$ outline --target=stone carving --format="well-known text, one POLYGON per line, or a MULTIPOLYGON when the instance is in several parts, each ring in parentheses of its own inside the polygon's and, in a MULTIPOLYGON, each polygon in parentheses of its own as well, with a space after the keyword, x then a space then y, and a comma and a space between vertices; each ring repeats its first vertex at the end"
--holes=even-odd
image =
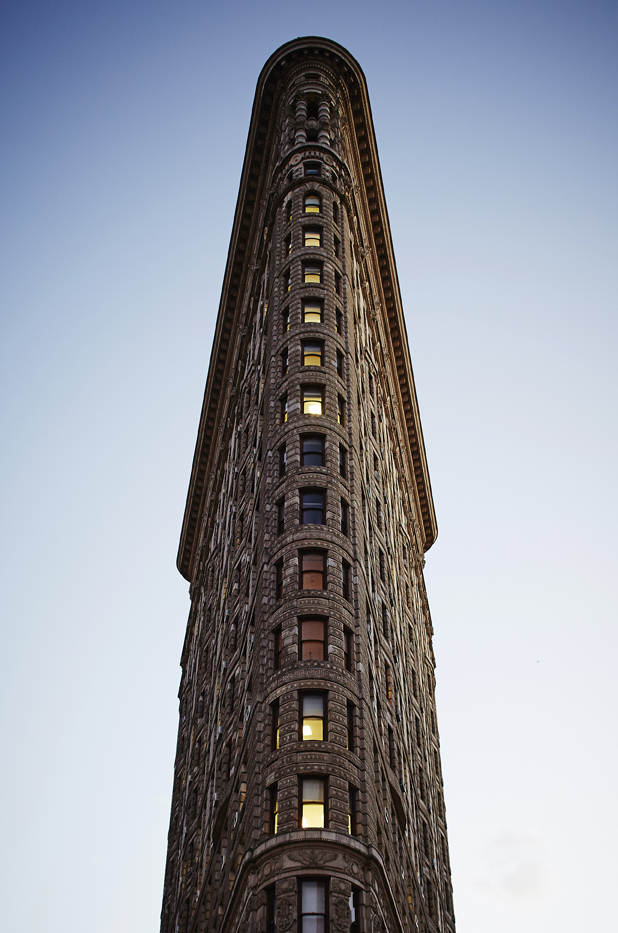
POLYGON ((333 917, 334 926, 336 930, 343 931, 349 930, 351 919, 349 905, 345 899, 341 898, 337 898, 334 902, 333 917))
POLYGON ((351 855, 346 854, 342 857, 347 871, 352 874, 356 879, 361 877, 362 870, 358 863, 353 859, 351 855))
POLYGON ((293 854, 288 854, 288 858, 292 861, 300 863, 303 867, 310 868, 315 868, 322 867, 328 863, 336 860, 338 856, 337 852, 332 852, 328 850, 308 849, 303 849, 293 854))
POLYGON ((275 919, 276 923, 276 929, 283 932, 291 928, 294 918, 294 905, 292 899, 288 898, 278 898, 277 902, 275 919))

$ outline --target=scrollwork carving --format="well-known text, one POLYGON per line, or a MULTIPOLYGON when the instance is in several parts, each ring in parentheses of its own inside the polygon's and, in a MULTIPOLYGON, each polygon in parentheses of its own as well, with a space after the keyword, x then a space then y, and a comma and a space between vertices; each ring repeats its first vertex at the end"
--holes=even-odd
POLYGON ((351 918, 350 915, 349 903, 344 898, 335 898, 333 906, 333 921, 336 930, 343 931, 349 930, 351 918))
POLYGON ((294 904, 291 898, 278 898, 277 902, 275 918, 276 925, 276 929, 285 933, 292 925, 294 918, 294 904))

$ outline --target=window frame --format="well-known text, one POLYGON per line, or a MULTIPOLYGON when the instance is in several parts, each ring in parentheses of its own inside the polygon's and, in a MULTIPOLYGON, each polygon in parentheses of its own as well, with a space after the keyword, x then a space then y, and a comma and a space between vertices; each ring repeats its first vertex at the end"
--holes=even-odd
POLYGON ((322 261, 314 260, 304 260, 302 263, 302 282, 304 285, 313 286, 324 284, 324 264, 322 261), (308 278, 308 276, 312 276, 315 278, 308 278))
POLYGON ((280 670, 282 666, 283 640, 282 639, 282 626, 278 625, 273 630, 273 666, 275 671, 280 670))
POLYGON ((278 782, 269 785, 268 789, 269 795, 269 835, 276 835, 278 831, 278 816, 279 812, 278 799, 278 782))
POLYGON ((300 451, 301 467, 306 468, 321 468, 325 466, 326 455, 325 454, 325 435, 321 434, 314 434, 304 433, 300 435, 300 451), (305 442, 309 440, 319 440, 321 447, 320 455, 321 461, 319 464, 315 463, 308 463, 305 461, 305 457, 310 456, 316 456, 316 452, 305 451, 304 446, 305 442))
POLYGON ((298 653, 299 661, 323 661, 327 659, 328 649, 328 618, 324 616, 304 616, 299 618, 299 646, 298 653), (322 629, 323 639, 318 639, 314 637, 303 637, 303 628, 305 624, 310 624, 312 623, 321 623, 322 629), (304 644, 322 644, 322 658, 318 658, 304 657, 304 644))
POLYGON ((299 489, 299 503, 300 507, 299 522, 300 526, 318 525, 322 526, 326 524, 326 489, 322 487, 308 487, 299 489), (322 504, 320 508, 305 503, 305 496, 313 495, 316 499, 319 495, 322 504), (305 521, 305 514, 310 512, 320 512, 322 517, 322 521, 305 521))
POLYGON ((306 298, 301 302, 302 320, 302 324, 322 325, 324 322, 324 305, 322 299, 306 298), (316 314, 316 311, 319 312, 319 321, 307 320, 307 313, 312 314, 316 314))
POLYGON ((312 549, 301 549, 299 556, 299 568, 300 572, 299 589, 308 592, 326 592, 328 588, 327 567, 327 549, 310 548, 312 549), (305 573, 306 575, 311 573, 321 573, 322 581, 322 587, 303 587, 305 573), (322 561, 322 571, 312 570, 304 570, 304 562, 305 558, 316 557, 319 555, 322 561))
POLYGON ((278 536, 284 533, 285 529, 285 498, 283 497, 276 502, 277 516, 277 534, 278 536))
MULTIPOLYGON (((304 917, 316 917, 323 918, 323 922, 322 929, 323 933, 328 933, 330 928, 329 913, 329 890, 328 879, 323 877, 317 878, 313 878, 301 877, 299 881, 298 912, 298 933, 309 933, 309 923, 305 929, 304 917), (323 898, 324 912, 322 913, 303 911, 304 889, 304 885, 315 884, 322 890, 323 898)), ((312 924, 313 930, 318 930, 318 924, 312 924)))
POLYGON ((321 249, 323 245, 323 234, 324 232, 322 227, 317 227, 303 226, 303 248, 308 249, 321 249), (307 243, 307 238, 318 238, 318 243, 307 243))
POLYGON ((318 338, 306 338, 301 341, 301 365, 304 367, 323 367, 324 365, 325 348, 324 341, 318 338), (306 358, 308 355, 319 356, 320 362, 318 363, 307 363, 306 358), (315 352, 312 354, 308 353, 306 348, 312 345, 315 348, 319 348, 319 354, 315 352))
POLYGON ((275 751, 279 750, 280 744, 280 699, 278 698, 270 703, 271 719, 271 751, 275 751))
MULTIPOLYGON (((301 395, 302 415, 309 417, 324 417, 325 413, 325 385, 318 383, 301 384, 301 395), (313 413, 306 410, 306 405, 312 402, 305 399, 305 394, 308 392, 318 393, 319 390, 321 410, 319 413, 313 413)), ((313 400, 313 404, 317 404, 317 393, 313 400)))
POLYGON ((342 595, 346 601, 351 602, 351 566, 349 562, 342 558, 342 573, 341 577, 342 595))
POLYGON ((329 821, 328 818, 328 777, 325 775, 299 775, 299 829, 327 829, 329 821), (303 826, 304 812, 304 803, 313 804, 320 803, 319 798, 305 798, 304 783, 310 781, 316 781, 322 784, 323 825, 321 827, 307 826, 303 826))
POLYGON ((283 557, 275 563, 275 597, 276 601, 282 600, 283 594, 283 557))
POLYGON ((354 633, 349 627, 344 625, 343 628, 343 641, 344 645, 343 649, 344 657, 344 667, 346 671, 353 672, 354 666, 354 633))
POLYGON ((324 691, 310 690, 301 690, 299 694, 299 742, 312 741, 328 741, 328 727, 327 720, 328 698, 328 693, 324 691), (322 738, 320 739, 310 737, 305 739, 304 730, 305 720, 321 718, 322 727, 322 738), (304 705, 305 700, 311 697, 319 697, 322 701, 322 717, 305 716, 304 705))
POLYGON ((307 192, 303 198, 303 214, 316 214, 318 215, 322 213, 322 197, 316 192, 307 192), (317 205, 314 203, 310 205, 309 202, 313 200, 317 205))

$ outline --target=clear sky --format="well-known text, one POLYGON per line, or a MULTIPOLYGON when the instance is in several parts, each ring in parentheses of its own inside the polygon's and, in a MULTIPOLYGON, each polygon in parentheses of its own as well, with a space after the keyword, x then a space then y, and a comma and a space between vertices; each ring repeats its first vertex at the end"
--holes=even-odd
POLYGON ((440 533, 427 558, 426 575, 435 632, 438 702, 458 933, 570 933, 616 929, 616 689, 617 368, 616 364, 618 7, 608 0, 413 0, 214 3, 194 0, 4 0, 0 15, 0 247, 2 518, 0 685, 3 927, 14 933, 149 933, 158 929, 177 722, 178 667, 188 608, 188 587, 174 565, 255 84, 262 65, 280 43, 313 33, 339 41, 357 57, 367 76, 391 221, 440 533))

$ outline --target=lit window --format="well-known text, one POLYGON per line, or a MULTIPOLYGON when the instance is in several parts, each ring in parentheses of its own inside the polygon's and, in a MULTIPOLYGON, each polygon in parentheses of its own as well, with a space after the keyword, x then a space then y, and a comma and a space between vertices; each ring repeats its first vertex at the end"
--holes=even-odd
POLYGON ((322 415, 324 406, 323 402, 324 394, 323 386, 306 386, 302 388, 303 408, 303 413, 307 415, 313 415, 317 416, 322 415))
POLYGON ((304 246, 310 248, 318 248, 322 246, 322 233, 321 228, 304 228, 304 246))
POLYGON ((337 419, 338 423, 343 427, 345 423, 345 401, 340 395, 338 398, 337 419))
POLYGON ((291 290, 291 266, 283 274, 283 291, 284 295, 291 290))
POLYGON ((326 882, 319 880, 308 881, 304 880, 301 883, 301 928, 300 933, 326 933, 326 908, 327 904, 326 891, 326 882))
POLYGON ((324 660, 325 650, 325 633, 326 623, 324 619, 305 619, 301 621, 301 660, 324 660))
POLYGON ((301 438, 301 466, 324 466, 324 437, 320 435, 303 435, 301 438))
POLYGON ((287 394, 280 399, 280 423, 285 424, 288 419, 288 403, 287 394))
POLYGON ((324 730, 324 695, 320 694, 301 694, 302 715, 301 741, 323 741, 325 737, 324 730))
MULTIPOLYGON (((301 825, 302 829, 315 828, 325 828, 325 778, 301 778, 302 796, 301 825)), ((313 927, 305 925, 303 914, 303 930, 309 932, 313 927)), ((303 883, 303 909, 305 900, 304 893, 305 883, 303 883)), ((314 927, 316 931, 320 927, 314 927)))
POLYGON ((322 324, 322 303, 315 300, 307 300, 303 302, 303 322, 307 324, 322 324))
POLYGON ((324 524, 324 492, 319 490, 303 490, 301 493, 301 525, 316 524, 324 524))
POLYGON ((305 213, 314 213, 319 214, 321 211, 321 200, 319 196, 315 194, 305 195, 304 202, 304 209, 305 213))
POLYGON ((322 366, 323 344, 321 341, 304 341, 302 345, 302 365, 307 366, 322 366))
POLYGON ((322 551, 307 551, 302 553, 301 576, 301 588, 304 590, 325 590, 325 553, 322 551))
POLYGON ((322 263, 303 263, 303 278, 305 284, 320 284, 322 281, 322 263))
POLYGON ((276 783, 269 788, 270 803, 269 824, 269 830, 271 835, 277 834, 278 824, 278 787, 276 783))

